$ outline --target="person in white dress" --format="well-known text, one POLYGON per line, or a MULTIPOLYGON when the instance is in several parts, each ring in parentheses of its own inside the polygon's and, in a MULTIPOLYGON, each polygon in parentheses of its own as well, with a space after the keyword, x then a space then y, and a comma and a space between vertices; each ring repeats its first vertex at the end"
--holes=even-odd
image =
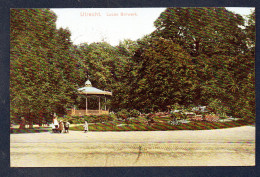
POLYGON ((53 126, 52 129, 55 134, 57 132, 59 127, 59 123, 57 118, 58 118, 56 114, 54 114, 52 125, 53 126))
POLYGON ((84 132, 85 134, 88 130, 88 124, 86 120, 85 123, 83 127, 84 127, 84 132))

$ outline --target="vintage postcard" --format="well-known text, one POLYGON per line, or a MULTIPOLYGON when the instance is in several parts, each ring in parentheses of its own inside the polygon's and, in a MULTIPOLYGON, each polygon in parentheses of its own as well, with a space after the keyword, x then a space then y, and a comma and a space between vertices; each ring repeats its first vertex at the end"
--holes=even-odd
POLYGON ((142 167, 209 166, 255 166, 255 43, 256 39, 255 22, 255 8, 235 7, 166 7, 164 8, 57 8, 51 9, 39 8, 35 9, 23 8, 10 9, 10 167, 142 167))

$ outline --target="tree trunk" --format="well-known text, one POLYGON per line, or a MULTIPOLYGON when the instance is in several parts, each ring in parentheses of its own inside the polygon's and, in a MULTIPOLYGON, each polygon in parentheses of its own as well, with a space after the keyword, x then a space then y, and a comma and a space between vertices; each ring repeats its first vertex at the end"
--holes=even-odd
POLYGON ((31 117, 31 112, 29 112, 28 121, 29 119, 29 129, 32 129, 33 127, 33 121, 31 117))
POLYGON ((25 119, 23 117, 20 123, 19 129, 25 129, 26 128, 25 125, 26 127, 25 120, 25 119))
POLYGON ((33 124, 32 120, 30 120, 29 125, 29 129, 32 129, 33 128, 33 124))

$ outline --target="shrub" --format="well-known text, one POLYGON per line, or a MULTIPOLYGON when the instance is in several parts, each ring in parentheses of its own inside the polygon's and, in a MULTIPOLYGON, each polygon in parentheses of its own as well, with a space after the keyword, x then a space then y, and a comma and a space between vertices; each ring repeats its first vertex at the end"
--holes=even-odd
POLYGON ((75 118, 71 116, 66 115, 64 116, 62 117, 64 118, 60 118, 65 122, 69 122, 71 124, 75 123, 76 118, 75 118))
POLYGON ((147 122, 147 119, 143 117, 140 116, 135 119, 138 119, 139 122, 143 123, 147 122))
POLYGON ((158 120, 160 119, 160 116, 154 116, 153 119, 158 120))
POLYGON ((102 122, 106 122, 111 121, 111 116, 106 114, 102 114, 104 115, 97 116, 99 117, 99 121, 102 122))
POLYGON ((223 104, 225 103, 218 99, 212 99, 209 104, 208 107, 212 110, 213 110, 214 113, 218 114, 222 117, 227 117, 227 114, 230 113, 230 109, 226 106, 223 104))
POLYGON ((126 109, 122 109, 122 110, 116 113, 118 119, 121 119, 126 120, 129 116, 130 118, 130 114, 126 109))
POLYGON ((86 121, 90 123, 94 123, 95 122, 95 118, 96 116, 91 115, 90 115, 83 116, 84 120, 83 118, 83 123, 86 121))
POLYGON ((187 116, 182 112, 176 112, 172 113, 170 117, 172 118, 181 119, 187 119, 187 116))
POLYGON ((111 114, 110 115, 111 122, 112 121, 116 120, 117 117, 116 114, 113 113, 111 114))
POLYGON ((129 112, 130 117, 138 117, 140 114, 141 113, 137 110, 134 109, 129 112))

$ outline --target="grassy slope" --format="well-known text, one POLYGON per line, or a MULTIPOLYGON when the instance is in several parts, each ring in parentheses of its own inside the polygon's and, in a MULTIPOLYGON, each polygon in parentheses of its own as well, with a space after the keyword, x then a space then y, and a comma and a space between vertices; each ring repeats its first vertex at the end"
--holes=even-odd
MULTIPOLYGON (((249 125, 248 123, 240 121, 226 122, 211 122, 200 121, 196 122, 191 122, 186 124, 174 125, 170 125, 169 123, 163 122, 156 122, 150 125, 145 124, 147 123, 134 122, 127 124, 121 121, 121 125, 117 122, 110 122, 102 123, 90 124, 89 127, 89 131, 150 131, 177 130, 202 130, 217 129, 226 128, 237 127, 245 125, 249 125)), ((74 126, 76 127, 71 127, 70 130, 84 131, 83 130, 83 126, 74 126)))
MULTIPOLYGON (((89 131, 157 131, 178 130, 204 130, 217 129, 226 128, 237 127, 245 125, 250 125, 250 123, 245 122, 241 121, 223 122, 211 122, 201 121, 191 122, 183 124, 177 125, 172 125, 167 122, 171 119, 164 118, 166 119, 155 119, 155 123, 148 125, 146 121, 140 119, 138 120, 132 120, 126 124, 126 122, 117 120, 115 121, 100 123, 90 123, 89 126, 89 131)), ((11 133, 31 133, 50 132, 52 128, 48 127, 38 127, 40 128, 27 129, 21 130, 17 128, 11 128, 11 133)), ((83 126, 81 125, 77 125, 69 128, 71 129, 69 130, 83 131, 83 126)))

